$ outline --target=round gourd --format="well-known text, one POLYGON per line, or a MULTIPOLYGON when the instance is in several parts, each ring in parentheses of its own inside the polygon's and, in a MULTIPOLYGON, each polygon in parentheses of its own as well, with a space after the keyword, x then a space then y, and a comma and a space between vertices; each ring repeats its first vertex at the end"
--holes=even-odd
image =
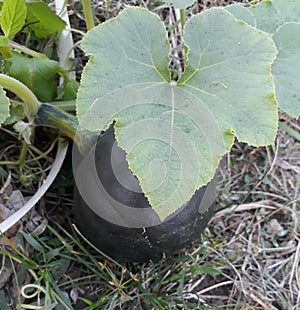
POLYGON ((118 147, 114 136, 113 127, 100 136, 96 144, 91 150, 87 156, 78 162, 78 155, 75 159, 75 178, 76 182, 75 193, 75 212, 78 226, 82 233, 86 235, 89 240, 102 251, 116 260, 124 262, 126 261, 143 262, 151 260, 155 261, 178 251, 197 239, 213 214, 213 206, 215 197, 216 183, 213 179, 206 187, 199 188, 189 202, 161 222, 156 213, 151 207, 141 190, 138 181, 129 170, 124 151, 118 147))

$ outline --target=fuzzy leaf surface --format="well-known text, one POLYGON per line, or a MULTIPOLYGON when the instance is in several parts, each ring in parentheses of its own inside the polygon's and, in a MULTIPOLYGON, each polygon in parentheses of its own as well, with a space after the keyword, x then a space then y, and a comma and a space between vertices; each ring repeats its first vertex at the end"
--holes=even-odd
POLYGON ((279 51, 278 55, 272 67, 272 71, 274 75, 276 88, 276 97, 280 105, 281 109, 290 115, 296 118, 300 115, 300 80, 299 76, 300 68, 300 23, 292 22, 288 22, 277 29, 276 33, 274 34, 273 39, 279 51))
POLYGON ((171 3, 172 3, 172 5, 176 8, 184 9, 185 8, 192 5, 195 1, 196 0, 173 0, 167 1, 168 0, 162 2, 171 3))
POLYGON ((220 159, 232 146, 234 135, 241 141, 254 145, 264 145, 272 143, 276 134, 277 124, 277 107, 274 98, 274 85, 271 74, 271 66, 276 54, 276 49, 272 40, 266 34, 238 21, 224 9, 218 8, 208 10, 191 18, 186 24, 184 38, 185 42, 189 49, 188 63, 178 83, 170 82, 169 63, 169 47, 164 26, 158 17, 148 11, 137 8, 128 8, 116 18, 96 27, 87 34, 83 41, 83 46, 90 59, 84 70, 77 98, 77 114, 81 128, 92 130, 106 130, 114 120, 116 138, 119 146, 126 151, 130 169, 139 180, 142 190, 162 220, 189 200, 196 190, 209 182, 218 166, 220 159))
POLYGON ((268 33, 273 34, 277 29, 280 26, 287 22, 295 21, 299 21, 300 15, 300 8, 298 0, 288 0, 290 1, 282 0, 266 0, 254 5, 249 7, 250 12, 252 13, 255 19, 255 26, 260 29, 268 33))
POLYGON ((300 116, 300 105, 299 98, 300 80, 296 71, 300 66, 300 52, 299 47, 300 29, 299 25, 300 19, 300 6, 298 0, 271 0, 273 1, 266 0, 250 7, 246 7, 237 4, 226 7, 235 17, 251 25, 268 33, 273 39, 279 51, 279 53, 273 65, 272 70, 275 82, 276 97, 279 106, 283 111, 296 118, 300 116))
POLYGON ((7 99, 6 94, 2 87, 0 87, 0 126, 9 116, 9 107, 10 103, 8 97, 7 99))

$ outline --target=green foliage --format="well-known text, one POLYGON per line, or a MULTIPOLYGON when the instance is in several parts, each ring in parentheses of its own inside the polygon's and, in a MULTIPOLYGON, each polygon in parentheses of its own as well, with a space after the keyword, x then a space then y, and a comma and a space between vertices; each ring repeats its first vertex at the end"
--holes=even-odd
MULTIPOLYGON (((212 178, 222 156, 231 148, 234 138, 255 146, 272 144, 277 128, 277 108, 274 92, 282 110, 296 117, 300 114, 299 82, 298 75, 300 68, 300 10, 296 0, 291 0, 288 5, 284 0, 264 1, 248 8, 239 5, 207 10, 191 18, 184 27, 184 37, 186 57, 186 65, 179 81, 171 81, 169 69, 169 56, 170 48, 165 27, 158 16, 146 10, 135 8, 126 9, 117 18, 109 20, 88 32, 82 44, 90 59, 84 71, 77 98, 77 116, 82 128, 93 131, 106 130, 114 121, 116 138, 120 146, 126 151, 129 167, 139 180, 143 191, 158 214, 163 219, 189 200, 196 189, 206 184, 212 178)), ((24 26, 24 13, 20 19, 16 9, 21 1, 4 2, 2 11, 1 26, 5 35, 0 41, 0 51, 7 59, 9 75, 16 78, 33 91, 40 101, 67 100, 74 99, 78 86, 77 82, 69 80, 66 72, 55 61, 11 53, 10 39, 24 26), (54 79, 55 74, 64 77, 63 86, 58 86, 54 79)), ((44 36, 63 30, 64 24, 49 8, 45 3, 39 1, 26 4, 26 20, 37 37, 44 36)), ((1 92, 1 123, 7 118, 9 102, 1 92)), ((182 9, 193 2, 189 1, 173 0, 173 5, 182 9)), ((16 113, 7 121, 18 120, 16 113)))
POLYGON ((13 53, 11 57, 6 61, 9 65, 8 71, 9 75, 17 79, 30 88, 40 101, 45 102, 50 102, 55 100, 59 97, 63 100, 73 100, 75 99, 78 86, 78 82, 74 80, 70 80, 68 76, 68 72, 63 68, 60 67, 58 62, 53 60, 29 57, 19 53, 13 53), (62 85, 58 87, 57 82, 57 77, 55 80, 55 74, 63 77, 64 81, 62 85))
POLYGON ((0 36, 0 53, 4 56, 2 57, 7 58, 11 57, 11 51, 9 47, 10 46, 8 38, 3 36, 0 36))
POLYGON ((19 133, 19 137, 21 138, 22 137, 27 144, 30 144, 31 134, 31 126, 27 123, 21 120, 17 120, 13 127, 15 131, 19 133))
POLYGON ((3 57, 3 69, 8 73, 9 77, 1 74, 1 84, 19 97, 19 98, 12 97, 16 100, 21 99, 25 104, 25 110, 18 101, 12 101, 11 106, 9 99, 5 96, 5 92, 1 88, 0 99, 0 124, 12 125, 19 135, 29 145, 31 141, 32 127, 31 123, 35 114, 32 108, 36 111, 39 107, 39 101, 46 102, 50 102, 58 99, 75 100, 78 83, 75 81, 70 81, 69 76, 67 71, 59 66, 58 62, 48 59, 46 55, 39 53, 28 48, 10 41, 24 26, 25 22, 29 25, 25 28, 33 31, 36 37, 41 38, 60 31, 64 29, 66 23, 56 16, 45 2, 41 2, 27 3, 25 6, 25 0, 9 1, 5 0, 2 7, 0 24, 5 36, 0 36, 0 51, 3 57), (63 83, 58 86, 58 78, 60 75, 63 79, 63 83), (26 115, 27 121, 23 121, 26 115), (17 80, 10 79, 12 77, 16 78, 17 80))
POLYGON ((0 124, 1 124, 6 120, 9 115, 9 101, 7 97, 6 98, 6 94, 2 87, 0 87, 0 124))
POLYGON ((70 79, 65 75, 63 73, 64 79, 64 81, 63 86, 58 89, 58 97, 65 101, 69 100, 73 100, 76 98, 78 87, 79 89, 79 83, 75 80, 70 79))
POLYGON ((274 98, 274 88, 270 68, 276 54, 276 49, 271 39, 265 34, 237 21, 232 15, 222 8, 208 10, 191 18, 186 24, 184 38, 189 49, 188 64, 178 83, 170 82, 169 63, 169 47, 166 40, 166 32, 162 23, 157 16, 143 9, 131 8, 125 11, 117 18, 95 28, 86 35, 83 41, 83 46, 91 58, 84 71, 78 94, 77 112, 81 127, 90 130, 105 130, 114 120, 116 138, 119 144, 126 152, 130 168, 139 180, 143 191, 162 220, 191 198, 196 189, 206 184, 213 176, 222 155, 229 150, 233 142, 234 134, 241 141, 254 145, 263 145, 272 143, 276 134, 277 126, 277 107, 274 98))
POLYGON ((54 75, 61 71, 58 62, 52 60, 46 59, 29 58, 23 55, 18 54, 14 52, 13 57, 8 59, 9 64, 10 62, 9 74, 23 83, 31 89, 35 94, 40 101, 47 102, 54 101, 57 95, 57 84, 53 78, 54 75))
POLYGON ((298 0, 289 0, 288 2, 285 0, 266 0, 261 2, 256 5, 249 7, 250 13, 254 16, 255 20, 255 26, 259 29, 271 34, 275 32, 278 28, 280 26, 287 22, 295 21, 299 21, 300 15, 300 9, 298 0))
POLYGON ((11 53, 9 45, 9 40, 13 39, 13 38, 22 28, 25 22, 26 15, 27 11, 25 3, 25 0, 5 0, 2 7, 0 18, 0 25, 3 32, 5 36, 0 36, 0 53, 6 58, 11 57, 11 53))
MULTIPOLYGON (((5 120, 3 123, 6 125, 10 125, 24 118, 25 114, 24 113, 24 106, 20 104, 10 104, 9 109, 9 115, 5 120)), ((9 103, 9 101, 7 101, 7 106, 9 103)), ((7 100, 9 99, 7 98, 6 98, 7 100)))
POLYGON ((46 3, 39 1, 41 2, 37 2, 29 3, 28 2, 27 9, 28 7, 27 22, 31 24, 31 28, 34 32, 37 37, 40 38, 45 37, 52 34, 56 32, 61 32, 65 27, 65 22, 60 18, 50 9, 46 3))
POLYGON ((272 72, 274 77, 276 93, 276 98, 281 109, 285 112, 294 117, 300 117, 300 97, 299 93, 300 85, 300 80, 297 75, 300 69, 300 16, 300 8, 298 0, 291 0, 287 2, 286 0, 275 0, 261 2, 254 6, 246 7, 237 4, 225 7, 237 18, 243 20, 251 25, 268 33, 273 39, 279 52, 272 67, 272 72))
POLYGON ((25 0, 4 0, 3 7, 2 5, 1 17, 0 22, 2 31, 3 31, 5 36, 9 39, 12 39, 22 28, 25 22, 26 15, 27 11, 26 9, 25 0))
MULTIPOLYGON (((278 55, 272 67, 272 70, 274 77, 276 89, 276 98, 281 109, 290 115, 296 118, 300 116, 300 81, 299 77, 300 67, 300 22, 288 22, 278 28, 273 36, 273 39, 278 49, 278 55)), ((299 15, 299 21, 300 21, 300 13, 299 15)))
POLYGON ((52 11, 47 4, 41 1, 25 3, 25 0, 4 0, 1 12, 0 21, 0 25, 5 37, 0 37, 0 42, 1 52, 6 58, 10 57, 8 46, 9 46, 9 40, 12 40, 15 35, 23 28, 26 21, 29 25, 29 28, 35 33, 36 37, 41 38, 52 34, 56 32, 61 32, 65 27, 65 22, 52 11))
MULTIPOLYGON (((96 309, 134 309, 138 307, 145 309, 181 309, 183 304, 186 309, 214 309, 205 306, 203 301, 185 299, 186 287, 202 278, 209 281, 211 276, 216 276, 227 268, 223 262, 217 260, 211 263, 211 251, 204 246, 196 253, 192 253, 194 248, 188 249, 186 254, 181 254, 177 257, 165 258, 156 263, 140 264, 130 264, 122 265, 112 260, 87 241, 78 231, 75 227, 67 231, 55 224, 47 227, 44 233, 38 236, 24 232, 16 234, 16 243, 6 242, 13 251, 7 252, 7 247, 0 249, 2 264, 8 267, 14 264, 18 272, 13 279, 19 287, 28 286, 27 293, 39 291, 39 306, 44 309, 51 309, 49 305, 56 304, 56 309, 96 309), (78 290, 78 287, 93 287, 100 294, 78 290), (65 278, 65 274, 69 275, 66 282, 65 278), (86 304, 86 308, 82 304, 79 300, 86 304)), ((35 298, 25 298, 22 290, 16 290, 23 303, 32 308, 36 305, 35 298)), ((0 289, 0 310, 2 303, 6 304, 6 297, 2 295, 0 289)))

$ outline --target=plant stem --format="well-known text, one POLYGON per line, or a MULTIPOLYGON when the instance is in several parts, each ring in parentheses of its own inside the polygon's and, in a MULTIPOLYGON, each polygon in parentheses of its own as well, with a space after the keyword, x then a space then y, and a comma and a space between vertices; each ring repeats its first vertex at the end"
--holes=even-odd
POLYGON ((70 100, 68 101, 61 101, 49 102, 49 104, 56 107, 68 112, 69 111, 74 111, 76 108, 76 101, 74 100, 70 100))
POLYGON ((38 156, 31 159, 25 161, 25 164, 32 162, 37 161, 41 159, 46 157, 54 148, 54 146, 55 146, 58 139, 58 137, 56 137, 52 142, 50 146, 45 152, 38 156))
POLYGON ((25 159, 27 154, 28 146, 29 146, 24 140, 22 147, 20 155, 18 160, 14 161, 0 161, 0 165, 2 166, 6 165, 19 166, 21 171, 24 167, 26 162, 25 159))
POLYGON ((12 41, 10 41, 10 45, 11 47, 24 53, 38 59, 49 59, 46 55, 35 51, 30 49, 25 46, 24 46, 12 41))
POLYGON ((100 134, 97 132, 89 132, 80 130, 80 127, 77 118, 75 116, 49 104, 43 103, 40 108, 36 116, 35 120, 35 124, 47 127, 52 127, 56 129, 66 136, 71 139, 77 144, 78 148, 82 154, 88 150, 93 143, 94 143, 100 134))
POLYGON ((94 23, 93 16, 91 8, 89 1, 90 0, 82 0, 83 8, 84 13, 86 21, 87 29, 90 30, 94 27, 94 23))
POLYGON ((38 100, 32 91, 25 85, 19 81, 13 78, 3 74, 0 74, 0 85, 4 88, 9 90, 14 93, 25 103, 24 108, 25 106, 25 113, 28 119, 31 121, 38 111, 40 106, 40 104, 38 100))
POLYGON ((18 162, 18 164, 20 168, 21 171, 24 168, 25 162, 26 157, 29 144, 24 141, 22 147, 18 162))
POLYGON ((106 3, 106 17, 108 20, 109 16, 110 2, 110 0, 107 0, 106 3))
POLYGON ((64 135, 74 140, 79 126, 78 123, 77 118, 73 115, 62 110, 50 104, 42 103, 38 112, 35 119, 35 124, 48 127, 52 127, 60 131, 64 135))
POLYGON ((180 19, 182 31, 183 34, 183 32, 186 20, 186 14, 185 9, 180 9, 180 19))
MULTIPOLYGON (((76 101, 74 100, 67 100, 65 101, 59 101, 47 102, 47 104, 49 104, 67 112, 74 111, 75 111, 76 107, 76 101)), ((16 105, 21 105, 24 103, 22 102, 17 100, 11 99, 10 98, 10 103, 16 105)))

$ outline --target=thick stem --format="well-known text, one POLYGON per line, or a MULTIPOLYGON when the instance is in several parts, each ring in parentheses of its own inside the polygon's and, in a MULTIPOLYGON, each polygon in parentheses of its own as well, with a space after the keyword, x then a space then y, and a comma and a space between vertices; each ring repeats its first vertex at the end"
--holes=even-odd
POLYGON ((47 127, 52 127, 58 130, 63 135, 68 137, 74 141, 77 145, 79 150, 83 154, 93 145, 99 136, 99 132, 89 132, 80 130, 79 124, 77 119, 75 116, 49 104, 43 103, 40 108, 36 116, 35 120, 35 124, 47 127))
POLYGON ((40 104, 38 100, 32 91, 25 85, 19 81, 13 78, 3 74, 0 74, 0 86, 14 93, 25 103, 24 108, 25 106, 25 113, 29 120, 32 120, 38 111, 40 106, 40 104))
POLYGON ((88 31, 89 30, 90 30, 94 27, 94 23, 93 16, 91 8, 89 1, 90 0, 82 0, 83 7, 86 23, 88 31))
POLYGON ((77 118, 73 115, 62 110, 50 104, 42 103, 39 109, 35 119, 35 124, 48 127, 52 127, 60 131, 64 135, 74 140, 76 136, 76 133, 78 129, 78 123, 77 118))

